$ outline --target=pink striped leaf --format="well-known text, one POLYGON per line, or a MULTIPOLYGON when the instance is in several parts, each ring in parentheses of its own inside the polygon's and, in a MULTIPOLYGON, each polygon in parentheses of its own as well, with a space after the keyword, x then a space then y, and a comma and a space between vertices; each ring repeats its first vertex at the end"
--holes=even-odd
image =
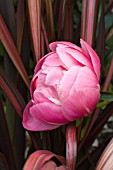
POLYGON ((55 32, 54 25, 53 12, 52 5, 52 1, 48 0, 45 1, 46 7, 46 15, 47 21, 48 35, 49 41, 51 41, 55 40, 55 32))
POLYGON ((95 32, 97 24, 98 8, 99 1, 97 0, 92 1, 90 0, 83 0, 82 11, 81 27, 81 38, 85 40, 90 46, 92 46, 94 41, 95 36, 95 32))
POLYGON ((111 170, 113 169, 113 140, 112 138, 109 144, 108 144, 101 156, 99 160, 97 165, 96 170, 108 170, 106 169, 111 170))
POLYGON ((25 14, 24 7, 25 9, 24 2, 23 0, 19 0, 18 2, 17 11, 16 17, 17 29, 17 46, 19 54, 21 53, 21 49, 22 41, 24 26, 25 18, 25 14))
POLYGON ((27 1, 28 3, 29 13, 30 21, 31 31, 33 43, 34 53, 35 53, 36 61, 38 61, 40 59, 41 47, 40 48, 41 44, 41 13, 40 8, 41 10, 41 5, 40 0, 31 0, 27 1))
POLYGON ((23 64, 20 57, 15 45, 13 40, 10 34, 10 32, 9 32, 7 27, 1 15, 0 16, 0 37, 1 41, 6 49, 6 50, 9 55, 9 56, 17 69, 24 81, 29 88, 29 79, 23 64))
POLYGON ((10 101, 14 107, 16 111, 19 115, 21 118, 22 116, 22 112, 25 106, 26 105, 24 100, 20 93, 19 92, 16 88, 14 84, 11 82, 2 69, 1 67, 0 69, 0 86, 8 97, 10 101))

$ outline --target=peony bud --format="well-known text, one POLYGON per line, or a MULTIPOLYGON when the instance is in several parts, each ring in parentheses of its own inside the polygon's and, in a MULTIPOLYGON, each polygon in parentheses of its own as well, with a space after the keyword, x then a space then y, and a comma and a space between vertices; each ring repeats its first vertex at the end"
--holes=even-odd
POLYGON ((54 42, 50 44, 50 48, 52 51, 42 58, 37 64, 35 68, 34 75, 30 86, 31 100, 26 107, 24 111, 23 118, 23 125, 26 129, 35 131, 48 130, 54 129, 64 124, 66 124, 79 118, 82 118, 91 114, 97 105, 100 94, 99 77, 100 79, 100 61, 98 56, 95 52, 86 42, 81 39, 81 48, 69 42, 54 42))

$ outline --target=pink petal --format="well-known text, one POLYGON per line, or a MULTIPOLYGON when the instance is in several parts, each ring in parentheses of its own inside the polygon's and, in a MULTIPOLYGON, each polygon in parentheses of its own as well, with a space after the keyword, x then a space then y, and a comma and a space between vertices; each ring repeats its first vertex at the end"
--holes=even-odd
POLYGON ((83 64, 79 61, 74 58, 76 57, 74 57, 67 52, 68 51, 66 47, 65 49, 57 47, 56 49, 59 56, 59 57, 65 66, 66 66, 67 70, 71 68, 73 66, 80 65, 78 66, 83 66, 83 64))
POLYGON ((73 94, 72 92, 71 95, 66 99, 62 105, 63 109, 64 116, 69 120, 72 121, 90 114, 95 108, 98 102, 99 96, 100 96, 99 92, 99 88, 95 89, 97 88, 83 88, 76 91, 73 90, 73 94))
POLYGON ((58 94, 55 88, 51 86, 52 87, 46 86, 43 85, 42 88, 38 89, 40 88, 37 88, 36 93, 34 91, 33 99, 36 100, 34 99, 38 92, 42 94, 44 96, 46 96, 44 97, 49 99, 50 98, 54 98, 58 99, 58 94))
POLYGON ((55 170, 70 170, 64 165, 60 165, 62 166, 57 167, 55 170))
POLYGON ((60 67, 54 67, 54 69, 47 74, 45 84, 50 86, 57 87, 55 86, 60 84, 60 81, 63 75, 63 69, 60 67))
POLYGON ((99 84, 96 76, 94 72, 87 67, 81 67, 77 76, 76 81, 74 85, 74 87, 77 91, 78 90, 82 88, 91 88, 89 87, 94 88, 98 88, 99 86, 99 84))
POLYGON ((87 56, 90 56, 92 63, 92 64, 94 68, 94 70, 97 76, 97 77, 99 81, 100 75, 100 61, 98 56, 95 52, 86 42, 81 39, 82 40, 80 40, 83 51, 85 52, 87 56))
POLYGON ((41 94, 41 90, 40 92, 38 89, 34 91, 33 95, 33 99, 35 103, 45 102, 49 102, 49 100, 42 92, 41 94))
POLYGON ((40 170, 56 170, 57 165, 56 164, 56 163, 52 161, 49 161, 47 162, 42 166, 40 170))
POLYGON ((43 69, 45 65, 45 69, 48 65, 49 66, 51 67, 58 66, 62 65, 63 67, 62 63, 59 58, 57 53, 55 52, 51 52, 49 53, 40 59, 35 68, 34 73, 35 75, 42 67, 43 69))
POLYGON ((37 88, 40 92, 40 90, 45 88, 46 74, 42 73, 42 70, 41 70, 34 75, 30 85, 30 90, 31 98, 35 99, 33 97, 34 90, 35 91, 37 88))
POLYGON ((79 62, 83 65, 87 66, 88 67, 93 70, 91 61, 88 59, 86 55, 83 55, 85 54, 77 50, 69 48, 65 48, 65 51, 69 54, 79 62))
POLYGON ((30 92, 32 99, 33 97, 33 92, 36 90, 37 86, 40 90, 40 86, 41 88, 44 83, 45 85, 45 81, 46 75, 42 73, 42 70, 39 71, 35 74, 34 75, 31 82, 30 87, 30 92))
POLYGON ((48 53, 46 56, 42 57, 36 65, 34 70, 34 74, 36 74, 41 68, 45 60, 48 55, 48 53))
POLYGON ((47 65, 52 67, 59 66, 62 64, 57 53, 55 52, 51 52, 50 54, 49 52, 48 58, 47 56, 44 62, 44 65, 47 65))
POLYGON ((45 122, 39 119, 36 119, 32 114, 31 116, 30 109, 31 107, 32 109, 33 103, 31 102, 29 102, 26 107, 23 114, 23 122, 22 123, 24 128, 28 130, 39 131, 46 130, 50 130, 54 129, 58 127, 58 125, 53 125, 45 122))
POLYGON ((33 99, 35 103, 47 102, 54 101, 55 98, 58 102, 58 95, 56 91, 53 87, 49 88, 50 87, 45 87, 43 88, 42 86, 42 89, 38 89, 38 88, 34 91, 33 95, 33 99))
POLYGON ((49 45, 49 46, 52 51, 56 51, 57 46, 58 47, 62 48, 69 47, 76 49, 82 52, 82 49, 76 45, 70 42, 68 42, 62 41, 64 42, 60 41, 58 42, 54 42, 50 44, 49 45))
POLYGON ((45 59, 49 57, 50 56, 55 56, 55 53, 53 52, 51 52, 49 53, 40 59, 37 64, 34 71, 35 74, 40 70, 42 66, 45 61, 45 59))
POLYGON ((36 73, 33 77, 33 78, 30 85, 30 90, 31 98, 33 98, 33 93, 35 90, 37 86, 38 82, 38 73, 36 73))
POLYGON ((81 67, 79 66, 74 66, 72 67, 67 71, 65 73, 63 77, 62 76, 61 84, 59 90, 59 97, 61 101, 64 101, 69 95, 71 89, 76 80, 78 74, 81 67))
POLYGON ((51 102, 52 103, 43 102, 45 103, 41 103, 34 105, 35 106, 31 107, 30 112, 35 118, 35 119, 39 120, 38 119, 51 124, 59 125, 64 124, 70 122, 63 116, 62 111, 62 110, 61 106, 59 106, 51 102))

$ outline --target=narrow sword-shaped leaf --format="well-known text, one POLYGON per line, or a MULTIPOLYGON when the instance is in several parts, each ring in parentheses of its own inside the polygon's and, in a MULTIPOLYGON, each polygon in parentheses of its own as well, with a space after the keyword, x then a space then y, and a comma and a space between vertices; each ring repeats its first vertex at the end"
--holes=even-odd
POLYGON ((101 61, 101 68, 102 66, 101 70, 103 68, 104 70, 104 62, 105 48, 105 17, 104 4, 104 0, 102 3, 102 8, 100 20, 99 24, 98 33, 97 48, 97 52, 100 57, 101 61))
MULTIPOLYGON (((10 137, 9 133, 6 119, 2 103, 1 98, 0 101, 0 139, 3 139, 1 140, 0 141, 0 150, 4 155, 8 164, 8 168, 10 169, 14 169, 16 170, 15 160, 12 146, 10 137)), ((0 169, 2 169, 1 166, 0 164, 0 169)))
POLYGON ((86 33, 85 35, 86 30, 86 26, 87 14, 87 0, 83 0, 82 3, 82 12, 81 25, 81 35, 82 39, 84 39, 85 41, 86 37, 86 33))
POLYGON ((3 155, 0 151, 0 169, 3 170, 9 170, 8 164, 5 158, 4 153, 3 155))
POLYGON ((25 18, 25 14, 24 7, 25 9, 24 2, 23 0, 19 0, 18 2, 17 11, 16 17, 17 29, 17 46, 19 54, 20 54, 21 50, 22 41, 24 26, 25 18))
POLYGON ((46 8, 46 14, 47 22, 47 26, 48 30, 47 28, 48 32, 48 36, 50 42, 51 41, 55 40, 55 36, 54 23, 53 15, 52 2, 51 0, 45 0, 46 8))
POLYGON ((103 87, 103 91, 107 91, 108 88, 113 74, 113 57, 112 57, 110 66, 105 80, 103 87))
POLYGON ((14 107, 16 111, 19 115, 21 118, 22 116, 22 112, 25 106, 26 105, 24 100, 19 92, 14 85, 5 74, 3 70, 2 69, 1 67, 0 69, 0 86, 6 94, 8 97, 10 101, 14 107))
POLYGON ((105 169, 112 170, 113 168, 113 137, 110 142, 105 149, 100 158, 97 165, 96 170, 107 170, 105 169))
POLYGON ((73 24, 73 3, 70 1, 66 1, 65 9, 65 13, 64 26, 65 29, 63 31, 63 39, 67 41, 73 41, 73 37, 74 39, 73 34, 73 27, 74 29, 73 24))
POLYGON ((37 62, 40 58, 41 50, 41 4, 40 0, 30 0, 26 2, 28 2, 29 15, 30 17, 31 35, 32 33, 33 46, 36 59, 37 62))
POLYGON ((8 53, 12 61, 20 74, 27 86, 29 87, 29 79, 25 69, 22 62, 18 52, 11 36, 5 23, 4 22, 4 21, 1 15, 0 16, 0 38, 3 44, 6 49, 6 50, 8 53))
POLYGON ((87 138, 88 139, 88 143, 92 143, 93 142, 96 137, 97 139, 98 134, 99 134, 103 127, 106 123, 111 115, 112 115, 113 111, 113 102, 111 102, 111 103, 107 105, 105 109, 101 111, 102 112, 98 114, 100 115, 98 118, 92 128, 91 133, 87 138))
POLYGON ((88 44, 92 46, 94 42, 96 28, 97 24, 98 8, 98 0, 92 0, 94 1, 88 0, 83 0, 82 17, 82 18, 81 22, 82 20, 81 27, 82 25, 81 30, 81 36, 88 44))

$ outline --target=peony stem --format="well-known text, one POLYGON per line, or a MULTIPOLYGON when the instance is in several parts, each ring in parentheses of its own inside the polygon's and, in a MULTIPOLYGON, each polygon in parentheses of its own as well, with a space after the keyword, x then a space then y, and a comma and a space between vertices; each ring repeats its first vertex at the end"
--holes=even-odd
POLYGON ((67 166, 69 169, 70 170, 75 170, 76 159, 77 155, 77 140, 76 129, 76 125, 75 123, 71 123, 67 125, 66 134, 66 162, 67 166))

